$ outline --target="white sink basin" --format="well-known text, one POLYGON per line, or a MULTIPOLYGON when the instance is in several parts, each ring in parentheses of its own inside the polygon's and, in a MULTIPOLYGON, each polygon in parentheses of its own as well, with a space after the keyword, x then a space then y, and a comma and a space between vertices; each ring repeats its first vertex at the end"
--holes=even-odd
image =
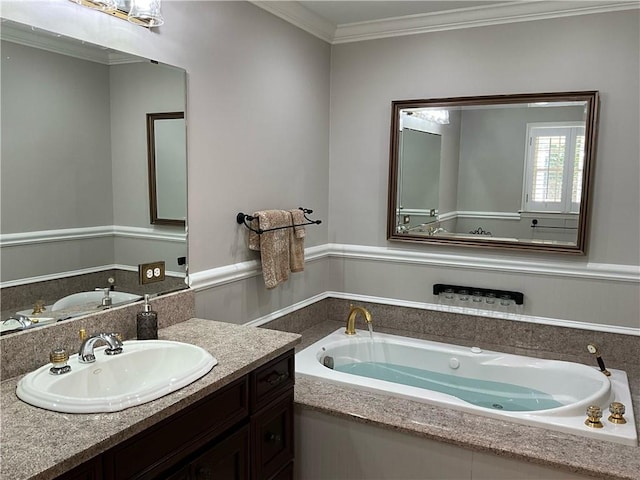
POLYGON ((16 393, 20 399, 32 405, 57 412, 74 413, 114 412, 154 400, 190 384, 210 371, 219 362, 203 348, 184 343, 160 340, 124 341, 122 354, 109 356, 103 353, 106 347, 95 348, 96 362, 88 364, 79 363, 77 354, 71 356, 68 363, 71 367, 71 372, 55 376, 49 372, 50 363, 28 374, 18 382, 16 393))
MULTIPOLYGON (((51 311, 55 311, 67 309, 73 307, 82 306, 86 305, 95 308, 101 305, 102 298, 104 297, 104 292, 100 291, 87 291, 69 295, 55 302, 51 308, 51 311)), ((140 295, 116 291, 110 291, 109 295, 112 300, 112 306, 125 302, 130 301, 138 300, 142 298, 140 295)))

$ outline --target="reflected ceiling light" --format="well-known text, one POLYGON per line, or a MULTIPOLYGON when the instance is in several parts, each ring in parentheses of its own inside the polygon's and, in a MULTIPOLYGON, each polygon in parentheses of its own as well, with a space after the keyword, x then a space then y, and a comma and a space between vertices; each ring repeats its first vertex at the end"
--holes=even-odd
POLYGON ((131 0, 131 4, 128 16, 128 20, 139 25, 140 22, 149 27, 154 27, 162 25, 164 21, 161 10, 161 0, 131 0))
POLYGON ((450 123, 449 116, 449 112, 446 110, 418 110, 414 111, 414 115, 425 120, 433 122, 438 124, 445 125, 450 123))

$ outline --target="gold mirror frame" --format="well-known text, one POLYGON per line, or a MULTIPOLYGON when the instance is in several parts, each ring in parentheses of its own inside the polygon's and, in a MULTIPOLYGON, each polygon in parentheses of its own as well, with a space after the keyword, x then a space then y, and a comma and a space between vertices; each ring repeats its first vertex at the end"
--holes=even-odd
POLYGON ((506 249, 513 250, 582 255, 586 254, 586 247, 589 219, 591 189, 597 141, 599 95, 597 91, 583 91, 579 92, 563 92, 532 94, 521 94, 406 100, 392 101, 391 116, 389 176, 387 232, 387 240, 394 241, 440 245, 506 249), (445 234, 438 236, 422 235, 398 231, 398 219, 399 215, 398 194, 400 155, 400 114, 403 109, 434 108, 443 109, 455 107, 473 107, 539 103, 541 102, 585 102, 585 142, 582 182, 582 192, 577 223, 577 238, 575 243, 568 244, 518 239, 467 238, 473 235, 445 234))

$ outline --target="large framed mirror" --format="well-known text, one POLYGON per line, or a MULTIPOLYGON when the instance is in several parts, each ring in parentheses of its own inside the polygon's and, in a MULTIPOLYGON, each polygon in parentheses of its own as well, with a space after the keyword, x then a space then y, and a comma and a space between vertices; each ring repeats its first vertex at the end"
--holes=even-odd
POLYGON ((167 112, 163 113, 147 113, 147 135, 150 219, 151 224, 185 226, 187 203, 186 180, 186 148, 184 112, 167 112))
MULTIPOLYGON (((150 224, 149 211, 146 115, 153 112, 186 112, 186 73, 183 69, 60 35, 34 27, 6 20, 2 22, 1 96, 1 166, 0 293, 2 297, 2 315, 0 323, 19 312, 37 318, 39 325, 86 313, 92 309, 74 309, 69 304, 89 297, 90 306, 100 308, 103 293, 94 289, 110 289, 112 305, 138 300, 144 293, 159 294, 186 288, 187 265, 186 200, 182 204, 181 221, 170 225, 150 224), (164 281, 140 285, 138 265, 164 261, 165 272, 164 281), (47 309, 32 315, 41 305, 47 309)), ((161 134, 164 151, 180 152, 180 174, 174 174, 174 187, 186 199, 186 147, 184 122, 181 135, 161 134)))
POLYGON ((599 97, 596 91, 404 100, 392 102, 387 239, 395 241, 578 254, 584 254, 586 250, 590 190, 596 148, 599 97))

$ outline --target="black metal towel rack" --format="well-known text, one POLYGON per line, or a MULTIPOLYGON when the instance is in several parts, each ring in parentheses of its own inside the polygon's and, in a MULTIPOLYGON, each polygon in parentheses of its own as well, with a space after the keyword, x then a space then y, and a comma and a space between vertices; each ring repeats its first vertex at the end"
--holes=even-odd
POLYGON ((577 227, 554 226, 540 225, 538 224, 538 220, 537 219, 533 219, 531 223, 531 228, 539 228, 556 229, 577 230, 577 227))
POLYGON ((323 223, 321 220, 312 220, 306 216, 314 212, 313 210, 300 207, 298 208, 303 211, 304 217, 307 221, 306 223, 277 227, 266 229, 255 229, 246 222, 254 220, 254 217, 250 215, 241 212, 237 214, 236 218, 237 224, 244 224, 246 228, 260 235, 267 232, 272 231, 288 228, 293 228, 302 226, 315 224, 316 225, 323 223))

